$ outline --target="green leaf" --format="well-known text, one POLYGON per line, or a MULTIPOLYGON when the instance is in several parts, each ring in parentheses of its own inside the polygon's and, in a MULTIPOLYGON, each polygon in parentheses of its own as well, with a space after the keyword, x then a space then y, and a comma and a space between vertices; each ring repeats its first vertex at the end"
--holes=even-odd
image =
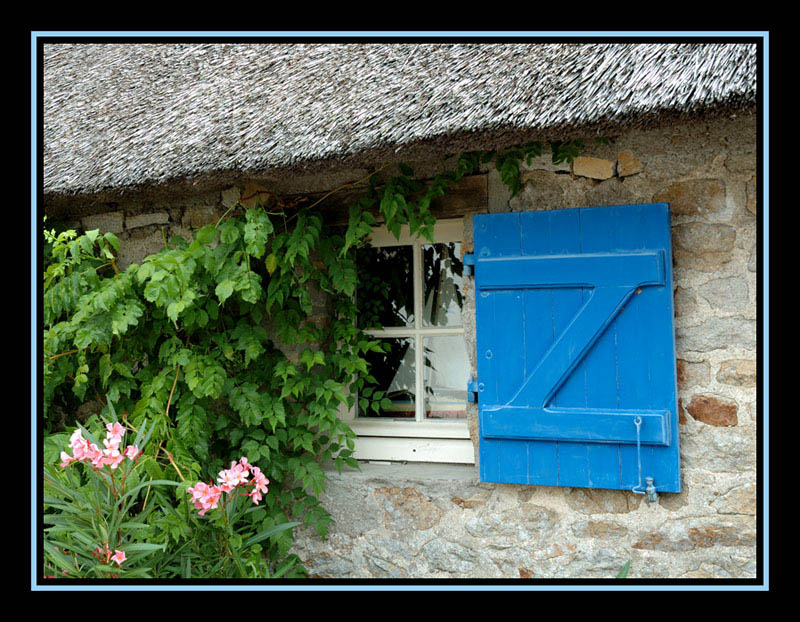
POLYGON ((217 228, 213 225, 210 224, 203 227, 196 232, 195 239, 201 244, 206 245, 212 243, 216 239, 217 233, 217 228))
POLYGON ((110 354, 105 354, 100 358, 99 363, 99 370, 101 381, 103 388, 107 388, 108 380, 112 372, 112 368, 110 358, 110 354))
POLYGON ((630 569, 631 565, 631 560, 628 560, 621 570, 620 571, 616 576, 615 578, 620 579, 626 578, 630 569))
POLYGON ((244 543, 242 548, 247 548, 258 542, 264 541, 263 540, 283 531, 290 529, 301 524, 301 522, 290 522, 271 527, 258 533, 250 538, 244 543))
POLYGON ((232 294, 234 289, 235 281, 228 279, 218 284, 215 290, 216 295, 222 304, 227 298, 229 298, 232 294))
POLYGON ((103 237, 107 240, 116 251, 120 251, 120 243, 116 235, 110 232, 106 232, 103 237))
POLYGON ((122 549, 127 553, 142 551, 164 550, 166 546, 162 544, 142 543, 134 543, 130 544, 124 545, 122 549))
POLYGON ((224 244, 233 244, 239 237, 239 230, 236 223, 230 220, 224 223, 220 228, 220 241, 224 244))
POLYGON ((273 252, 266 257, 265 262, 267 270, 270 276, 273 274, 277 267, 277 258, 273 252))

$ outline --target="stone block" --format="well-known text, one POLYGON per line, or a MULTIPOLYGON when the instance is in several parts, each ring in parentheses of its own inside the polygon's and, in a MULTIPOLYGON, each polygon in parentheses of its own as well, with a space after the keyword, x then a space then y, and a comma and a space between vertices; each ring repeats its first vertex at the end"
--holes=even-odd
POLYGON ((697 309, 697 303, 696 298, 692 291, 679 286, 675 289, 674 296, 674 309, 676 317, 688 317, 693 315, 697 309))
POLYGON ((713 272, 731 260, 737 231, 731 225, 694 222, 673 226, 672 235, 674 250, 674 257, 677 265, 683 267, 705 272, 713 272))
POLYGON ((752 360, 742 359, 724 360, 720 365, 716 378, 721 383, 740 387, 751 388, 756 386, 757 377, 756 372, 756 362, 752 360))
POLYGON ((643 535, 639 540, 632 545, 634 549, 669 552, 686 552, 715 547, 739 547, 743 546, 752 547, 756 542, 756 535, 754 526, 747 523, 729 519, 723 520, 718 520, 706 518, 674 520, 668 521, 655 532, 643 535))
POLYGON ((233 186, 221 192, 221 202, 224 207, 227 208, 233 207, 239 200, 241 193, 240 188, 233 186))
POLYGON ((223 211, 213 206, 194 206, 186 209, 183 215, 181 224, 185 227, 192 229, 198 229, 208 224, 215 224, 223 214, 223 211))
POLYGON ((704 352, 731 347, 743 348, 749 350, 754 350, 756 346, 756 321, 746 319, 740 316, 733 317, 711 317, 701 324, 694 326, 676 326, 676 346, 679 352, 691 351, 696 352, 704 352))
POLYGON ((432 569, 462 575, 466 575, 472 572, 478 564, 479 558, 477 552, 465 546, 438 539, 434 539, 425 545, 422 550, 423 555, 428 564, 432 569))
POLYGON ((757 208, 757 176, 754 175, 752 179, 746 183, 746 202, 745 206, 748 212, 756 216, 757 208))
POLYGON ((382 487, 375 490, 375 495, 380 508, 384 511, 386 527, 388 529, 410 529, 421 531, 434 527, 440 520, 443 514, 441 510, 428 500, 415 488, 390 488, 382 487))
MULTIPOLYGON (((153 231, 148 233, 143 229, 143 234, 134 236, 122 242, 117 262, 118 268, 123 270, 133 263, 141 264, 145 257, 156 253, 164 249, 164 237, 161 231, 153 231)), ((140 232, 134 231, 135 235, 140 232)))
POLYGON ((130 216, 125 219, 125 228, 129 230, 132 229, 152 225, 165 224, 169 222, 169 214, 166 212, 158 212, 154 213, 149 213, 130 216))
POLYGON ((617 163, 617 175, 620 177, 624 177, 636 174, 643 171, 644 167, 637 158, 628 152, 622 152, 618 154, 617 163))
POLYGON ((574 488, 565 494, 565 498, 570 508, 586 514, 617 513, 626 513, 638 508, 641 502, 642 496, 627 491, 609 490, 598 490, 574 488))
POLYGON ((713 308, 729 311, 738 311, 746 308, 749 302, 749 291, 747 280, 743 277, 738 276, 720 279, 710 281, 699 288, 699 292, 713 308))
POLYGON ((588 206, 613 205, 617 205, 630 204, 635 202, 629 190, 630 185, 617 178, 612 178, 607 181, 601 182, 594 180, 582 180, 589 186, 585 190, 581 202, 588 206))
POLYGON ((726 160, 725 165, 728 170, 735 173, 743 173, 754 172, 756 169, 757 160, 755 152, 746 152, 742 153, 736 152, 732 152, 726 160))
POLYGON ((84 231, 90 231, 98 228, 101 234, 109 232, 116 234, 124 231, 124 215, 122 211, 117 211, 82 217, 81 224, 84 231))
POLYGON ((573 174, 591 179, 602 180, 610 179, 615 173, 615 163, 605 159, 581 156, 573 159, 572 166, 573 174))
POLYGON ((565 208, 565 194, 557 175, 551 172, 540 170, 523 172, 522 179, 524 186, 522 192, 511 200, 512 207, 516 210, 545 210, 565 208))
POLYGON ((679 389, 683 389, 698 385, 706 384, 710 379, 710 367, 709 363, 705 361, 697 362, 692 362, 681 359, 677 359, 676 363, 677 379, 677 385, 679 389))
POLYGON ((571 527, 573 534, 578 537, 602 538, 607 539, 616 539, 624 537, 628 534, 628 528, 616 522, 600 520, 582 520, 574 523, 571 527))
POLYGON ((711 504, 719 514, 731 514, 756 515, 757 511, 757 492, 756 485, 752 483, 748 483, 743 485, 735 487, 723 495, 719 495, 711 504))
POLYGON ((724 184, 717 179, 698 179, 678 182, 674 182, 663 191, 653 195, 653 202, 666 202, 670 204, 671 213, 684 215, 705 214, 717 212, 724 208, 726 203, 724 184))
POLYGON ((756 450, 755 445, 755 433, 754 429, 739 426, 729 427, 722 427, 707 425, 699 426, 689 434, 681 434, 681 459, 683 467, 689 469, 701 469, 713 472, 739 473, 747 471, 752 471, 755 467, 756 450))
POLYGON ((738 422, 737 416, 738 408, 737 404, 712 395, 693 395, 690 403, 685 407, 687 412, 696 420, 709 425, 718 426, 735 426, 738 422))

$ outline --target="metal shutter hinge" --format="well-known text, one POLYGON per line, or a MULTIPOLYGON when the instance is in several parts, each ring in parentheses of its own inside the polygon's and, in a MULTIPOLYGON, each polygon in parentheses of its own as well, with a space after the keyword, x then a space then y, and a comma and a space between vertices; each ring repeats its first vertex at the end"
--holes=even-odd
POLYGON ((467 384, 467 394, 469 402, 477 402, 477 396, 479 389, 478 385, 477 380, 472 377, 471 376, 467 384))
POLYGON ((470 276, 474 274, 474 270, 475 260, 474 254, 468 253, 463 256, 463 262, 464 266, 463 273, 464 276, 470 276))

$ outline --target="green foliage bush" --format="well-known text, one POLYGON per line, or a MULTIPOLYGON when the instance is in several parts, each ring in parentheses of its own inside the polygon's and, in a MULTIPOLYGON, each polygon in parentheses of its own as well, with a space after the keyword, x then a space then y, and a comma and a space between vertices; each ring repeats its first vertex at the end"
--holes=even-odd
MULTIPOLYGON (((340 406, 352 407, 355 393, 374 382, 365 356, 384 347, 357 326, 354 296, 357 286, 355 250, 365 244, 379 212, 389 230, 399 237, 401 225, 409 225, 411 233, 432 239, 434 220, 430 203, 461 178, 492 159, 514 195, 520 190, 519 159, 541 154, 541 144, 531 143, 502 152, 469 152, 460 156, 453 171, 439 175, 427 184, 411 179, 413 171, 406 165, 380 188, 373 174, 366 195, 350 207, 348 226, 339 231, 326 227, 312 206, 297 209, 238 203, 216 223, 197 230, 191 243, 174 236, 163 249, 121 272, 115 263, 120 241, 110 233, 45 230, 44 311, 44 415, 47 455, 78 423, 74 414, 80 404, 92 398, 103 406, 98 419, 152 430, 147 476, 155 480, 175 479, 187 485, 211 479, 232 460, 244 455, 271 479, 271 489, 260 508, 244 517, 256 531, 297 520, 325 537, 331 517, 318 501, 327 479, 321 466, 330 461, 339 469, 358 466, 352 456, 354 433, 337 416, 340 406), (332 301, 327 318, 314 317, 312 291, 326 292, 332 301), (286 348, 297 350, 296 358, 285 355, 286 348)), ((186 546, 192 534, 179 510, 185 505, 185 489, 155 491, 161 509, 145 516, 151 542, 167 551, 186 546)), ((286 529, 258 545, 271 568, 286 568, 298 561, 288 555, 293 533, 286 529)), ((379 409, 382 393, 365 391, 361 395, 362 407, 379 409)), ((57 511, 46 520, 58 520, 57 511)))

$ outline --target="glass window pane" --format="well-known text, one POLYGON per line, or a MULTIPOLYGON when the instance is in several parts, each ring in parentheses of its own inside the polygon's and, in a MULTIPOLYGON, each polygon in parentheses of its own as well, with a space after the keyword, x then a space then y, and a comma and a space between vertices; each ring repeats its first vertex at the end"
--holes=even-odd
POLYGON ((423 349, 425 397, 425 417, 430 418, 465 418, 467 397, 466 388, 470 371, 465 342, 463 335, 433 336, 423 338, 423 349))
POLYGON ((415 353, 414 340, 410 338, 388 338, 380 340, 387 351, 383 353, 369 352, 366 356, 369 367, 369 373, 378 381, 373 385, 364 387, 359 397, 358 415, 366 417, 390 417, 415 418, 415 353), (378 408, 377 412, 370 405, 376 397, 389 399, 391 406, 378 408))
POLYGON ((368 247, 357 250, 358 279, 357 300, 359 329, 414 326, 413 279, 413 246, 393 246, 377 248, 368 247))
POLYGON ((424 297, 423 326, 462 326, 461 311, 463 304, 462 284, 463 264, 460 258, 461 250, 461 242, 451 242, 422 246, 423 256, 423 289, 424 297))

